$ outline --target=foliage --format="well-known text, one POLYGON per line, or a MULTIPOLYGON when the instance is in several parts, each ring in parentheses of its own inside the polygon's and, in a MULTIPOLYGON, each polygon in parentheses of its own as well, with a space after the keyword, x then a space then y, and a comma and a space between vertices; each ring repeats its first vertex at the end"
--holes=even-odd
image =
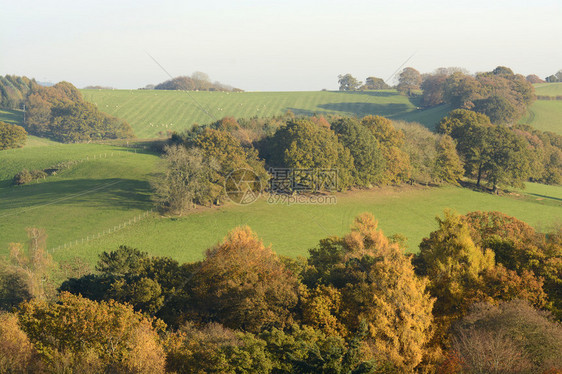
POLYGON ((361 85, 361 82, 359 81, 350 74, 348 73, 349 74, 342 75, 338 75, 338 79, 339 89, 341 91, 354 91, 358 90, 361 85))
POLYGON ((408 156, 401 148, 404 142, 404 133, 400 130, 394 128, 391 121, 385 117, 373 115, 364 117, 361 121, 361 124, 369 129, 374 136, 379 142, 382 155, 386 165, 381 179, 383 184, 400 183, 409 179, 410 175, 410 161, 408 156))
POLYGON ((30 92, 38 87, 38 85, 35 80, 24 77, 12 75, 7 75, 3 77, 0 75, 0 108, 9 109, 20 109, 25 100, 25 99, 30 92))
POLYGON ((150 373, 164 372, 164 352, 153 324, 158 325, 157 321, 153 321, 133 311, 132 307, 113 302, 96 302, 63 292, 59 295, 57 303, 50 303, 35 300, 24 303, 18 315, 20 325, 29 338, 45 365, 52 370, 62 371, 60 365, 66 363, 64 370, 77 370, 86 358, 92 361, 94 368, 93 372, 100 371, 150 373))
POLYGON ((491 250, 482 248, 476 245, 470 235, 470 229, 461 216, 450 211, 446 211, 443 219, 436 217, 439 229, 431 233, 429 237, 422 240, 417 262, 417 269, 419 273, 428 277, 430 281, 428 288, 432 295, 437 298, 433 312, 437 317, 457 317, 463 315, 471 304, 479 299, 478 290, 483 287, 483 273, 495 267, 494 254, 491 250))
POLYGON ((204 205, 210 205, 216 200, 217 195, 221 192, 217 185, 213 184, 213 177, 220 168, 215 159, 205 157, 202 151, 198 148, 187 149, 180 145, 173 145, 165 148, 161 170, 165 171, 151 181, 155 192, 154 200, 162 211, 178 215, 184 214, 188 210, 194 208, 195 204, 204 205))
POLYGON ((310 321, 327 321, 337 319, 334 323, 321 323, 317 325, 330 331, 335 327, 340 334, 346 331, 353 333, 358 331, 363 319, 367 324, 367 329, 373 355, 390 360, 397 368, 408 372, 421 363, 423 357, 427 354, 426 345, 431 337, 431 330, 433 301, 426 292, 426 281, 416 276, 409 258, 404 255, 401 248, 395 243, 391 243, 377 228, 377 223, 371 214, 365 214, 356 218, 355 223, 350 233, 343 238, 330 238, 322 240, 317 248, 310 251, 309 266, 304 278, 305 284, 309 287, 325 286, 324 290, 331 292, 334 296, 329 297, 334 304, 326 309, 313 302, 306 302, 313 310, 306 312, 310 321), (336 289, 342 296, 337 296, 332 289, 336 289), (327 312, 334 313, 333 318, 326 314, 327 312), (311 312, 321 314, 314 316, 311 312))
POLYGON ((468 373, 493 372, 526 373, 536 373, 545 372, 550 369, 562 369, 562 359, 559 354, 562 350, 562 326, 558 323, 552 321, 548 314, 534 309, 526 302, 518 300, 502 303, 496 306, 484 303, 474 305, 467 316, 454 325, 452 347, 459 355, 468 373))
POLYGON ((61 82, 51 87, 35 87, 30 93, 26 100, 27 107, 25 129, 31 134, 43 137, 48 137, 63 142, 80 142, 92 140, 127 138, 134 136, 132 130, 128 123, 115 117, 105 114, 98 110, 96 106, 85 101, 80 92, 71 84, 67 82, 61 82))
POLYGON ((447 135, 443 135, 437 144, 437 154, 435 162, 435 171, 436 179, 446 183, 458 185, 458 181, 464 174, 464 170, 463 165, 456 151, 456 145, 453 139, 447 135))
POLYGON ((39 371, 41 367, 33 345, 30 341, 27 335, 23 332, 18 324, 18 319, 17 315, 10 313, 0 313, 0 340, 3 344, 0 344, 0 372, 5 373, 31 373, 39 371))
POLYGON ((506 67, 500 66, 490 72, 480 73, 475 76, 468 75, 461 71, 457 71, 449 75, 439 72, 426 76, 422 85, 424 104, 430 106, 437 105, 443 102, 447 103, 456 108, 471 109, 487 115, 493 123, 498 124, 510 123, 520 118, 536 98, 532 84, 523 76, 514 74, 512 70, 506 67))
POLYGON ((412 96, 412 91, 420 89, 420 86, 422 82, 422 78, 420 73, 416 69, 409 67, 405 67, 402 71, 399 76, 399 82, 396 88, 399 92, 403 94, 407 94, 408 96, 412 96))
POLYGON ((362 186, 370 186, 380 181, 381 175, 384 168, 384 161, 382 157, 378 142, 371 132, 369 131, 356 120, 351 118, 342 118, 332 123, 331 128, 336 133, 341 144, 350 151, 353 161, 354 167, 351 171, 354 179, 354 184, 362 186))
POLYGON ((336 169, 338 173, 338 189, 344 189, 351 185, 351 172, 353 168, 353 158, 349 150, 340 143, 336 134, 331 130, 317 125, 309 120, 300 119, 288 121, 286 125, 278 129, 273 136, 267 139, 267 154, 263 155, 269 166, 299 169, 336 169))
POLYGON ((13 125, 2 122, 0 122, 0 150, 10 149, 15 148, 21 148, 26 143, 27 137, 27 133, 23 127, 17 125, 13 125))
MULTIPOLYGON (((497 262, 501 264, 509 271, 515 272, 520 277, 529 279, 528 282, 542 283, 549 300, 547 307, 560 319, 562 315, 562 295, 560 291, 562 283, 562 248, 559 233, 553 232, 547 236, 537 232, 529 225, 517 219, 498 212, 471 212, 463 217, 470 226, 471 236, 476 243, 494 251, 497 262)), ((530 300, 535 306, 544 307, 540 294, 532 297, 519 296, 530 300)))
POLYGON ((381 78, 379 78, 370 76, 365 79, 365 83, 361 88, 361 89, 368 90, 383 90, 388 89, 391 87, 381 78))
POLYGON ((207 251, 206 256, 190 281, 188 294, 190 311, 189 319, 205 322, 218 322, 229 328, 241 328, 247 331, 256 333, 265 328, 288 326, 292 321, 292 310, 297 306, 297 279, 283 264, 271 249, 266 247, 248 227, 242 227, 234 230, 219 244, 207 251))
POLYGON ((474 176, 477 180, 477 186, 479 186, 482 178, 487 179, 495 193, 500 185, 522 187, 524 182, 530 175, 530 163, 532 159, 532 154, 524 138, 511 129, 504 126, 493 126, 486 115, 463 109, 455 109, 447 117, 443 118, 439 124, 438 131, 449 135, 457 141, 457 151, 462 158, 465 166, 465 173, 469 176, 474 176))
POLYGON ((219 82, 212 83, 208 75, 201 72, 195 72, 190 76, 179 76, 158 84, 152 88, 156 90, 172 90, 195 91, 241 91, 240 89, 236 89, 230 86, 222 84, 219 82))
POLYGON ((270 373, 273 365, 271 360, 265 349, 265 342, 248 333, 239 332, 226 328, 216 323, 211 323, 198 328, 186 322, 174 335, 170 336, 166 345, 167 356, 166 361, 166 369, 171 372, 180 373, 270 373))

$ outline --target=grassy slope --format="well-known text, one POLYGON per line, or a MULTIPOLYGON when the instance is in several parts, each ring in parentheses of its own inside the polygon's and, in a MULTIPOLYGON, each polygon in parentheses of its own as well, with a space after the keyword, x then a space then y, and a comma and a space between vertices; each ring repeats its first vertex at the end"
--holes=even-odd
MULTIPOLYGON (((520 120, 520 123, 528 124, 540 130, 547 131, 551 131, 555 133, 562 134, 562 100, 537 100, 529 109, 528 113, 520 120)), ((549 83, 545 84, 539 84, 535 85, 536 95, 555 96, 562 95, 562 83, 549 83)))
POLYGON ((55 145, 39 147, 27 147, 19 150, 0 151, 0 253, 6 253, 8 242, 25 241, 25 228, 32 226, 46 228, 49 236, 49 245, 52 246, 95 233, 121 223, 151 208, 148 178, 158 160, 157 156, 148 154, 132 153, 128 149, 110 146, 89 144, 55 145), (66 160, 86 160, 69 169, 43 180, 19 187, 10 186, 12 176, 25 167, 29 169, 42 169, 66 160))
POLYGON ((0 121, 3 122, 13 124, 21 124, 23 121, 23 112, 19 110, 0 109, 0 121))
POLYGON ((448 112, 448 108, 443 106, 425 111, 416 109, 416 105, 406 97, 398 94, 394 90, 363 92, 333 92, 329 91, 311 92, 249 92, 237 93, 215 92, 193 92, 150 90, 82 90, 85 99, 96 104, 100 110, 127 120, 132 126, 138 138, 158 137, 170 130, 176 131, 188 128, 194 123, 209 123, 213 119, 197 106, 196 101, 215 118, 219 119, 226 116, 241 118, 257 117, 265 117, 282 114, 290 110, 297 114, 331 113, 362 116, 370 114, 384 115, 390 118, 417 121, 431 128, 448 112))
MULTIPOLYGON (((271 244, 277 253, 290 256, 303 255, 322 238, 347 232, 354 217, 363 212, 371 212, 376 216, 385 234, 404 233, 408 238, 409 249, 414 252, 421 239, 437 227, 433 218, 449 207, 463 213, 476 210, 498 210, 517 217, 541 229, 547 229, 562 218, 562 188, 530 185, 527 194, 500 197, 453 187, 437 188, 416 188, 394 189, 390 188, 339 195, 336 205, 270 205, 263 199, 249 206, 228 206, 192 214, 183 218, 151 218, 116 233, 75 248, 71 251, 94 262, 98 251, 114 248, 121 244, 132 245, 156 255, 170 256, 181 261, 190 261, 202 258, 205 249, 222 239, 227 232, 238 225, 250 225, 267 244, 271 244)), ((59 256, 66 257, 65 250, 61 250, 59 256)))

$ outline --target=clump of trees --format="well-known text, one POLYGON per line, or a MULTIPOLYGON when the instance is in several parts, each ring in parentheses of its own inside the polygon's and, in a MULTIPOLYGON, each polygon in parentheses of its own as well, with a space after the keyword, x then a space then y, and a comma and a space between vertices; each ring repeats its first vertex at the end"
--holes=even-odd
POLYGON ((27 140, 27 133, 23 127, 16 125, 8 124, 0 121, 0 150, 11 149, 16 148, 20 148, 24 146, 27 140))
POLYGON ((133 136, 133 130, 127 122, 99 111, 96 106, 84 100, 80 92, 71 84, 67 82, 61 82, 51 87, 37 87, 30 92, 26 99, 26 120, 24 126, 29 133, 38 136, 50 138, 62 142, 80 142, 94 140, 128 138, 133 136))
MULTIPOLYGON (((173 135, 164 153, 162 171, 154 183, 157 203, 162 210, 174 214, 181 214, 198 205, 222 204, 225 200, 224 188, 225 180, 232 171, 243 169, 253 171, 261 182, 256 184, 256 194, 267 187, 270 176, 266 170, 278 168, 305 170, 337 170, 337 190, 344 191, 351 188, 370 188, 374 186, 418 183, 427 185, 458 184, 462 177, 474 179, 478 188, 487 183, 492 192, 499 193, 500 189, 508 187, 523 187, 526 181, 554 184, 560 183, 562 172, 562 138, 555 134, 536 130, 524 125, 510 126, 494 125, 486 115, 465 109, 455 109, 441 120, 435 134, 419 124, 393 121, 381 116, 367 116, 361 119, 338 116, 295 117, 292 113, 270 119, 235 119, 229 116, 206 126, 196 126, 184 133, 173 135)), ((310 175, 295 175, 294 184, 307 187, 304 193, 313 193, 327 190, 321 181, 310 184, 310 175)))
POLYGON ((422 77, 419 71, 411 67, 405 67, 401 72, 398 79, 399 82, 396 88, 399 92, 403 94, 407 94, 408 96, 412 96, 414 90, 419 90, 422 82, 422 77))
POLYGON ((526 126, 519 126, 509 127, 502 125, 494 125, 486 115, 465 109, 455 109, 440 121, 437 131, 450 136, 457 142, 456 146, 458 153, 464 164, 465 175, 476 179, 476 185, 480 186, 481 180, 487 180, 495 193, 500 186, 508 186, 523 187, 523 183, 529 179, 545 183, 554 184, 560 183, 560 176, 562 172, 562 138, 558 135, 548 132, 542 132, 526 126))
POLYGON ((195 72, 190 76, 179 76, 158 84, 148 89, 165 90, 173 90, 196 91, 227 91, 240 92, 243 90, 217 82, 212 82, 207 74, 202 72, 195 72))
POLYGON ((562 82, 562 70, 560 70, 556 73, 551 75, 546 78, 545 77, 546 82, 551 83, 562 82))
POLYGON ((455 108, 470 109, 487 115, 494 124, 504 124, 514 122, 523 115, 536 98, 533 86, 523 75, 515 74, 507 67, 499 66, 490 72, 479 73, 474 76, 466 74, 463 70, 449 69, 439 69, 432 74, 425 75, 421 87, 423 91, 422 102, 427 106, 433 106, 446 103, 455 108))
POLYGON ((366 78, 364 84, 348 73, 343 75, 338 75, 338 82, 340 91, 353 91, 376 90, 383 90, 392 88, 387 84, 386 84, 382 78, 375 77, 371 76, 366 78))
POLYGON ((22 106, 30 92, 38 88, 39 84, 35 80, 30 78, 12 75, 8 75, 4 76, 0 76, 0 108, 9 109, 22 109, 22 106))

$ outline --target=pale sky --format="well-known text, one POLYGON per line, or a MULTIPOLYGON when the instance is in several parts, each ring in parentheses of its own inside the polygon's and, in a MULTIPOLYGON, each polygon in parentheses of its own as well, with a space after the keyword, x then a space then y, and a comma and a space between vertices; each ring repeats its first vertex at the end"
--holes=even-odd
POLYGON ((189 75, 195 71, 203 71, 213 79, 250 91, 277 91, 337 89, 337 74, 350 73, 362 81, 369 75, 387 79, 408 57, 416 53, 407 65, 426 73, 442 66, 461 66, 472 72, 488 71, 499 65, 505 65, 524 75, 533 73, 544 77, 562 69, 562 49, 559 44, 562 33, 562 4, 561 0, 543 1, 483 1, 399 0, 371 1, 253 0, 148 1, 142 0, 50 1, 0 0, 0 74, 24 75, 48 82, 69 81, 77 86, 100 85, 122 88, 137 88, 167 80, 168 76, 147 56, 147 51, 174 76, 189 75))

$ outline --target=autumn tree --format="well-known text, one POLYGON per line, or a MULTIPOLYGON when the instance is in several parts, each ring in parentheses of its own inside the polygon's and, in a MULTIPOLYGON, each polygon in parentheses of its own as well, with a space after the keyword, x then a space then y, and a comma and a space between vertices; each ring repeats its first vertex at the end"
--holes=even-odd
POLYGON ((326 321, 325 327, 342 333, 349 332, 357 332, 363 320, 367 323, 367 334, 374 354, 391 361, 400 371, 410 371, 419 364, 427 353, 426 345, 431 337, 430 329, 432 321, 431 312, 433 301, 426 292, 426 281, 416 276, 409 258, 405 256, 398 244, 390 242, 377 227, 377 223, 372 215, 366 214, 357 217, 350 233, 342 238, 335 237, 322 240, 316 248, 310 251, 309 263, 310 267, 305 274, 304 281, 309 288, 315 288, 324 284, 324 291, 320 288, 314 293, 333 305, 327 309, 309 300, 306 304, 319 314, 317 318, 308 311, 308 321, 326 321))
POLYGON ((463 161, 467 175, 476 177, 478 187, 483 177, 489 157, 490 145, 489 130, 492 126, 488 117, 482 114, 467 110, 461 109, 455 109, 440 121, 437 130, 443 134, 450 135, 453 139, 457 141, 457 150, 463 161))
MULTIPOLYGON (((536 283, 534 292, 519 290, 520 297, 528 300, 536 307, 546 307, 558 317, 562 316, 562 295, 560 291, 562 283, 562 244, 557 233, 553 232, 547 235, 538 232, 526 223, 500 212, 472 212, 465 215, 464 219, 470 226, 471 237, 478 245, 491 249, 495 254, 496 261, 507 269, 503 273, 512 272, 511 279, 516 279, 515 275, 521 278, 519 285, 536 283), (543 288, 548 298, 548 304, 544 301, 540 293, 543 288), (538 283, 542 286, 539 290, 538 283)), ((499 271, 496 276, 501 276, 499 271)), ((490 286, 494 283, 491 279, 490 286)), ((530 291, 530 286, 525 288, 530 291)))
POLYGON ((133 311, 133 307, 113 302, 96 302, 63 292, 55 303, 36 300, 23 303, 18 314, 19 323, 40 356, 42 361, 51 371, 60 372, 72 371, 87 372, 107 372, 163 373, 165 361, 164 352, 157 333, 153 325, 158 323, 133 311))
POLYGON ((412 96, 412 91, 420 89, 420 86, 422 82, 422 78, 420 73, 416 69, 409 67, 405 67, 402 71, 399 76, 399 82, 397 86, 398 91, 403 94, 407 94, 408 96, 412 96))
POLYGON ((14 296, 18 294, 21 296, 28 294, 35 298, 43 300, 50 298, 54 293, 54 283, 52 277, 55 266, 51 255, 47 252, 46 247, 47 234, 44 229, 34 228, 26 228, 28 238, 27 249, 20 243, 10 243, 10 250, 8 272, 12 274, 12 286, 18 285, 26 287, 12 291, 16 293, 9 292, 14 296))
POLYGON ((42 368, 34 346, 30 341, 28 337, 18 324, 18 318, 16 314, 10 313, 0 313, 0 340, 3 344, 0 344, 0 372, 5 373, 30 373, 40 371, 42 368))
POLYGON ((297 305, 297 279, 281 262, 271 248, 266 247, 248 227, 241 227, 230 232, 221 243, 208 250, 205 259, 201 262, 190 283, 188 293, 191 310, 188 314, 190 319, 205 322, 218 322, 229 328, 240 329, 250 332, 258 332, 265 328, 284 327, 292 321, 292 311, 297 305))
POLYGON ((394 128, 404 133, 404 141, 400 148, 403 151, 407 154, 410 165, 409 181, 427 185, 431 183, 439 184, 443 182, 436 177, 437 144, 439 140, 439 136, 420 124, 411 122, 399 121, 393 121, 394 128))
POLYGON ((165 148, 161 169, 162 173, 152 180, 152 184, 155 191, 154 199, 160 209, 171 214, 180 215, 195 207, 195 204, 204 205, 212 204, 221 192, 220 187, 212 182, 219 170, 219 163, 213 158, 205 157, 201 149, 197 148, 188 149, 180 145, 173 145, 165 148))
POLYGON ((300 169, 327 169, 338 170, 338 189, 344 189, 351 185, 351 172, 353 168, 353 158, 349 150, 340 143, 337 136, 332 130, 317 125, 308 119, 289 120, 286 125, 280 128, 267 141, 267 155, 264 155, 268 164, 273 167, 280 167, 300 169))
POLYGON ((482 85, 475 77, 460 72, 456 72, 447 77, 444 83, 443 94, 443 98, 445 102, 451 105, 455 108, 468 109, 472 109, 474 106, 474 101, 481 98, 482 89, 482 85))
POLYGON ((435 171, 436 179, 440 180, 446 183, 457 185, 459 180, 464 174, 464 170, 463 165, 456 150, 456 145, 453 139, 447 135, 443 135, 437 144, 437 154, 435 162, 435 171))
POLYGON ((562 358, 558 352, 562 352, 562 326, 552 320, 548 314, 534 309, 526 302, 519 300, 502 303, 496 306, 484 303, 479 303, 473 306, 465 317, 454 325, 452 332, 452 349, 458 353, 467 372, 545 373, 549 370, 562 368, 562 358))
POLYGON ((353 163, 354 167, 351 171, 354 179, 354 184, 365 186, 370 186, 380 181, 382 172, 385 164, 380 150, 378 141, 370 131, 360 124, 357 120, 350 118, 341 118, 332 123, 331 128, 337 135, 339 140, 349 151, 353 159, 353 163))
POLYGON ((531 74, 531 75, 526 76, 526 79, 529 83, 534 84, 545 83, 545 81, 535 74, 531 74))
POLYGON ((0 122, 0 150, 10 149, 15 148, 21 148, 25 143, 27 139, 27 133, 23 127, 2 122, 0 122))
POLYGON ((383 172, 382 183, 400 183, 409 179, 410 169, 410 164, 408 156, 401 148, 404 141, 404 133, 394 128, 390 120, 381 116, 372 115, 364 117, 361 121, 361 124, 370 130, 379 143, 382 155, 386 166, 383 172))
POLYGON ((445 211, 444 218, 436 218, 439 228, 431 233, 429 237, 422 240, 417 261, 417 269, 420 274, 428 277, 430 281, 429 290, 436 299, 434 314, 439 317, 445 317, 445 320, 462 316, 472 303, 479 300, 478 289, 482 288, 482 276, 485 271, 495 266, 494 254, 491 250, 482 248, 476 245, 470 235, 470 227, 461 216, 450 211, 445 211))
POLYGON ((425 107, 430 107, 442 104, 445 102, 444 95, 444 84, 447 78, 443 73, 442 75, 429 75, 423 78, 423 81, 420 87, 422 90, 422 102, 425 107))
POLYGON ((387 84, 386 84, 382 78, 379 78, 370 76, 365 79, 365 84, 361 87, 362 89, 371 90, 383 90, 388 89, 391 87, 387 84))
POLYGON ((339 89, 341 91, 355 91, 361 86, 361 82, 359 81, 354 77, 351 74, 347 73, 349 74, 342 75, 338 75, 338 79, 339 89))
POLYGON ((251 334, 229 329, 217 323, 209 323, 199 328, 188 322, 183 325, 166 340, 166 368, 168 372, 187 373, 226 373, 230 374, 241 373, 270 373, 274 364, 265 348, 267 343, 251 334))
POLYGON ((61 82, 51 87, 44 87, 36 86, 28 95, 25 103, 27 108, 24 128, 32 135, 51 138, 63 142, 78 142, 94 140, 129 138, 133 136, 133 131, 130 125, 125 121, 101 112, 94 104, 86 102, 78 89, 68 82, 61 82))

